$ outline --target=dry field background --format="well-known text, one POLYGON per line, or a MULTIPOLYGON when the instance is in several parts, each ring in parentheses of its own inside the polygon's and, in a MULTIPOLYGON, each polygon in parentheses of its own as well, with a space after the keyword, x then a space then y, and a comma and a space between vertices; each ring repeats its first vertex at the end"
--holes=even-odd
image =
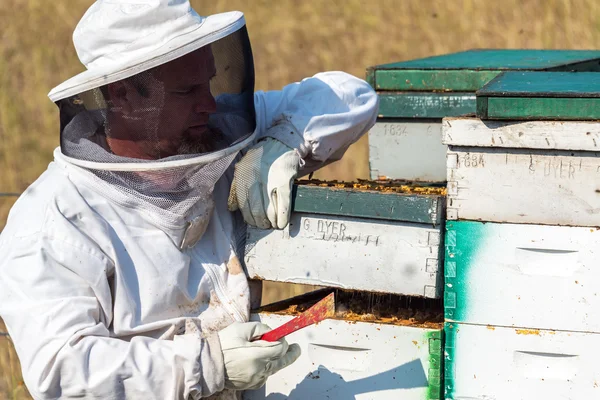
MULTIPOLYGON (((367 66, 477 48, 497 48, 596 49, 600 43, 600 2, 596 0, 506 0, 502 1, 476 0, 369 0, 306 0, 251 1, 231 0, 191 0, 201 15, 237 9, 245 12, 254 52, 257 78, 257 89, 272 90, 324 70, 343 70, 362 78, 367 66)), ((51 88, 82 70, 71 43, 72 31, 84 11, 92 2, 88 0, 0 0, 0 192, 20 193, 45 169, 58 142, 58 120, 55 106, 45 97, 51 88)), ((349 150, 344 160, 330 166, 316 174, 317 178, 349 180, 368 177, 368 150, 366 136, 349 150)), ((0 335, 0 399, 21 399, 27 396, 21 380, 15 354, 8 338, 0 335)), ((303 292, 308 288, 277 284, 268 284, 262 300, 274 300, 303 292)), ((0 197, 0 230, 13 201, 14 197, 0 197)))

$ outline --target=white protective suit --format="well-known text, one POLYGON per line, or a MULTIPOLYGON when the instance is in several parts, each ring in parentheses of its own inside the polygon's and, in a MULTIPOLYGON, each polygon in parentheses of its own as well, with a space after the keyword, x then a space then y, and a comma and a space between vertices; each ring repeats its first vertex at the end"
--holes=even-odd
MULTIPOLYGON (((216 209, 202 239, 191 249, 180 251, 179 246, 186 227, 184 221, 150 214, 135 197, 126 197, 85 169, 69 164, 57 148, 54 161, 39 179, 29 187, 12 209, 6 227, 0 236, 0 315, 5 321, 20 359, 27 387, 36 399, 84 398, 89 399, 182 399, 193 393, 205 397, 222 391, 224 383, 223 361, 219 341, 213 333, 236 321, 247 321, 249 316, 249 288, 236 247, 237 237, 245 235, 243 222, 226 209, 233 167, 218 181, 214 193, 216 209), (181 334, 184 324, 198 326, 203 334, 181 334)), ((378 102, 375 94, 365 82, 341 72, 322 73, 274 92, 257 92, 255 96, 258 135, 265 135, 272 123, 287 115, 304 140, 295 142, 304 147, 307 161, 313 165, 331 161, 334 154, 340 154, 370 128, 375 120, 378 102), (324 82, 330 91, 317 90, 324 82)))
MULTIPOLYGON (((249 319, 250 291, 242 263, 245 226, 241 213, 227 209, 244 206, 251 218, 268 214, 279 228, 285 226, 288 210, 280 204, 253 204, 264 188, 283 188, 276 201, 286 203, 287 190, 297 170, 304 174, 337 159, 375 123, 379 99, 366 82, 341 72, 322 73, 274 92, 254 92, 253 67, 242 13, 226 13, 205 18, 197 15, 186 0, 99 0, 89 9, 73 36, 77 51, 88 70, 57 87, 49 96, 61 109, 61 141, 48 168, 14 205, 0 239, 0 313, 15 344, 27 387, 35 399, 197 399, 203 397, 234 398, 241 393, 223 388, 246 388, 262 384, 269 374, 269 356, 253 358, 266 364, 264 372, 247 377, 252 370, 234 358, 255 343, 246 337, 253 328, 245 322, 249 319), (170 145, 192 131, 195 145, 201 143, 207 149, 170 145), (253 189, 231 191, 235 165, 247 165, 248 175, 240 167, 238 187, 253 189), (130 155, 142 150, 157 157, 143 158, 130 155), (254 145, 245 158, 241 147, 254 145), (189 91, 184 80, 193 77, 189 91)), ((268 343, 260 341, 266 355, 268 343)))

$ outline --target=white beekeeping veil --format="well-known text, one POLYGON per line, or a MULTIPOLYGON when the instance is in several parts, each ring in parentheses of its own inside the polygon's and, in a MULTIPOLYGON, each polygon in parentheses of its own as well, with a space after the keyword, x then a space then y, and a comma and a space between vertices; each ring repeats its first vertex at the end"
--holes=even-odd
POLYGON ((102 182, 110 184, 122 193, 142 200, 153 207, 175 215, 185 216, 199 203, 211 204, 213 187, 240 150, 252 141, 255 129, 254 96, 254 69, 251 49, 242 12, 233 12, 204 17, 198 15, 186 0, 97 0, 82 18, 74 32, 73 39, 78 55, 87 70, 54 88, 48 95, 60 109, 61 137, 61 158, 94 173, 102 182))

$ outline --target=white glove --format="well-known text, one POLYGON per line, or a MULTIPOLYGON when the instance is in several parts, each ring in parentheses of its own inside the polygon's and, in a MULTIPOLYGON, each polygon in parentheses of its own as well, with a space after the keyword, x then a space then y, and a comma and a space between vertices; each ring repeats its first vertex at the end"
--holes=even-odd
POLYGON ((288 345, 284 338, 275 342, 259 340, 251 342, 251 339, 257 338, 270 330, 269 326, 256 322, 241 323, 236 322, 218 332, 225 365, 225 389, 244 390, 257 389, 263 386, 269 376, 291 364, 300 356, 301 350, 298 344, 288 345))
POLYGON ((240 209, 246 223, 264 229, 284 229, 288 224, 290 215, 292 186, 300 168, 300 156, 298 152, 277 140, 271 138, 267 138, 254 145, 236 165, 228 202, 228 207, 231 212, 240 209))

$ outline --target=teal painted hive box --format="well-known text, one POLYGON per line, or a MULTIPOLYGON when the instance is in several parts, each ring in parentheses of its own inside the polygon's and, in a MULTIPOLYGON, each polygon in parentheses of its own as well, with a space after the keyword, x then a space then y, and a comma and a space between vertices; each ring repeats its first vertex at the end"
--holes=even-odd
POLYGON ((477 92, 477 116, 482 119, 518 120, 600 120, 600 74, 593 72, 572 73, 544 72, 507 72, 497 77, 477 92))
POLYGON ((442 118, 456 116, 475 115, 477 110, 476 91, 505 71, 600 71, 600 51, 558 50, 472 50, 463 52, 370 67, 367 71, 367 80, 378 93, 380 100, 379 120, 369 134, 370 179, 386 178, 430 182, 441 182, 446 180, 445 160, 447 147, 441 141, 442 118))

